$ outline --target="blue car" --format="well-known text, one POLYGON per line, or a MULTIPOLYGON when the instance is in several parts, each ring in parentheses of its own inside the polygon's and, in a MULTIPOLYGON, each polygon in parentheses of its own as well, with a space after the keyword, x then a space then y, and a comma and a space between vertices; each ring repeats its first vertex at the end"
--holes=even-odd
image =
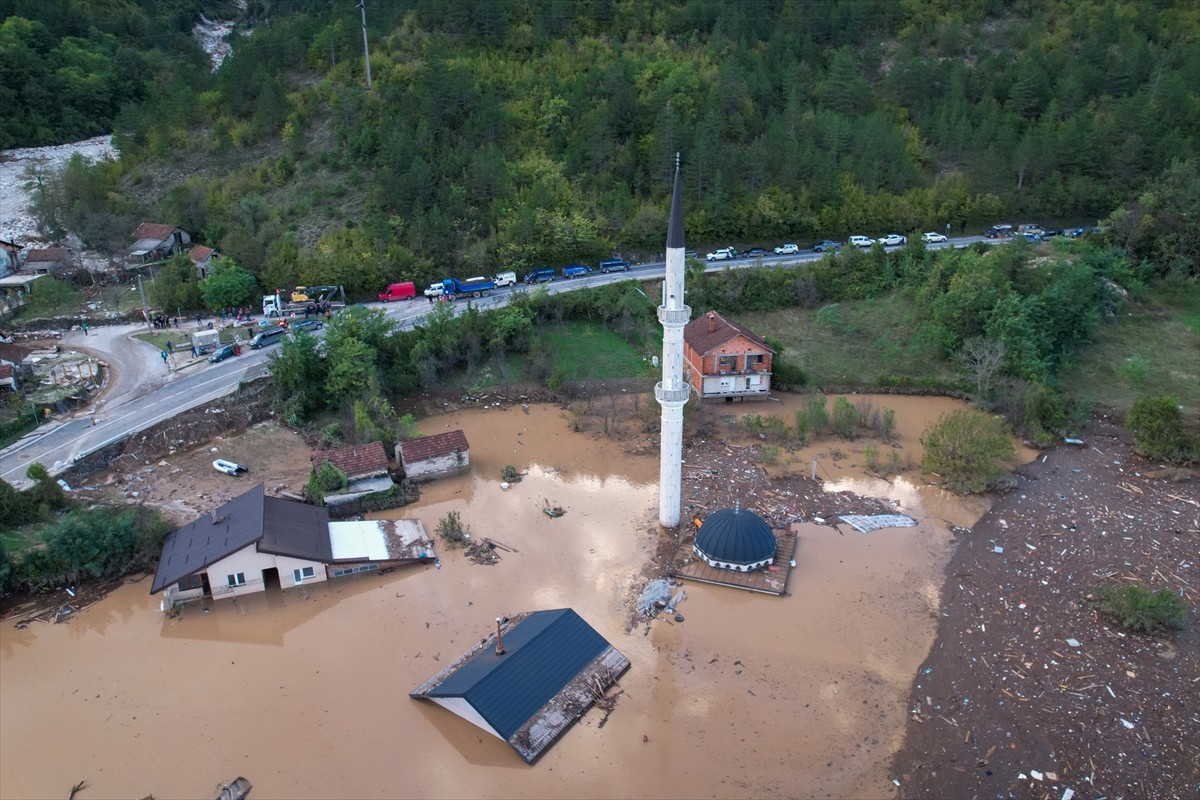
POLYGON ((584 277, 591 273, 591 269, 585 266, 576 264, 561 268, 563 277, 567 279, 584 277))
POLYGON ((813 245, 811 249, 815 252, 820 252, 835 251, 841 249, 843 245, 839 242, 831 240, 824 240, 813 245))
POLYGON ((228 358, 240 355, 240 347, 234 344, 228 344, 221 347, 208 357, 208 361, 212 363, 218 363, 228 358))

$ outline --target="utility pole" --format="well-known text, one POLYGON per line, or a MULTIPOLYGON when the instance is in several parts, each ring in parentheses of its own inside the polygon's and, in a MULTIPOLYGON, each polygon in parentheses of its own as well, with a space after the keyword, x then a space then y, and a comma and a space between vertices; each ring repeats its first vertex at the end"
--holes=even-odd
POLYGON ((138 274, 138 286, 142 304, 144 317, 149 331, 153 330, 150 320, 146 299, 142 282, 142 277, 139 269, 138 274))
POLYGON ((367 27, 365 15, 365 0, 360 0, 358 6, 361 12, 363 37, 364 43, 364 58, 366 70, 366 78, 368 91, 371 89, 372 83, 368 44, 367 27))

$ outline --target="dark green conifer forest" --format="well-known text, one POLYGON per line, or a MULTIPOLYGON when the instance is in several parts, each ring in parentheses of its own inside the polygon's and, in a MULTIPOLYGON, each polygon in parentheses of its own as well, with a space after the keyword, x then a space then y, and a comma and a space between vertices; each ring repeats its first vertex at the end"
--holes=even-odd
POLYGON ((1188 0, 1048 2, 843 0, 810 3, 787 0, 393 0, 367 3, 373 87, 366 89, 359 10, 351 0, 258 0, 249 4, 231 56, 215 74, 187 31, 199 12, 234 15, 231 3, 0 0, 1 147, 62 142, 112 129, 123 158, 119 167, 89 172, 90 190, 60 197, 62 224, 102 237, 96 217, 118 226, 144 216, 178 223, 272 285, 337 281, 360 293, 401 277, 423 280, 455 274, 661 251, 673 153, 683 153, 689 242, 699 247, 928 230, 976 231, 1000 220, 1095 225, 1178 162, 1195 156, 1200 138, 1200 10, 1188 0))

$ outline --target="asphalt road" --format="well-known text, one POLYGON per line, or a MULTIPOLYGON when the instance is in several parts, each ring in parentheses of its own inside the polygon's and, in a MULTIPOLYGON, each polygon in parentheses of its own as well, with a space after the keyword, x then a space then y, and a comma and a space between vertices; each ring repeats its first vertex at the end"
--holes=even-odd
MULTIPOLYGON (((93 328, 90 336, 74 333, 66 339, 68 345, 84 348, 114 365, 117 384, 109 387, 93 409, 59 422, 49 423, 0 452, 0 478, 19 488, 28 483, 25 473, 30 464, 40 462, 56 475, 80 458, 168 418, 232 392, 240 382, 264 374, 272 347, 257 351, 243 349, 243 355, 213 365, 203 361, 181 372, 168 372, 155 348, 130 337, 140 326, 123 326, 119 329, 93 328)), ((664 262, 633 265, 628 272, 605 274, 595 272, 583 278, 557 280, 538 285, 553 294, 632 279, 647 280, 663 276, 664 262)), ((819 260, 823 254, 807 252, 795 255, 707 262, 707 271, 787 265, 819 260)), ((410 329, 429 313, 432 305, 420 297, 411 300, 385 304, 372 303, 403 329, 410 329)), ((479 300, 455 300, 455 313, 462 313, 471 302, 482 309, 504 306, 513 293, 529 291, 531 287, 520 285, 503 289, 479 300)), ((981 237, 962 237, 930 248, 964 247, 976 241, 990 241, 981 237)))

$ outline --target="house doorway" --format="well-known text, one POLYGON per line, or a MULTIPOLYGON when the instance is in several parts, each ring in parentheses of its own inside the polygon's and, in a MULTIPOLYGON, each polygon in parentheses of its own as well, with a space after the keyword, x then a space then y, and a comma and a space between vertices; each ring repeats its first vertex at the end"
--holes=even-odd
POLYGON ((281 592, 282 588, 281 584, 279 570, 275 567, 262 570, 264 590, 268 592, 281 592))
POLYGON ((207 571, 200 573, 201 584, 203 596, 211 597, 212 595, 211 585, 207 571))

